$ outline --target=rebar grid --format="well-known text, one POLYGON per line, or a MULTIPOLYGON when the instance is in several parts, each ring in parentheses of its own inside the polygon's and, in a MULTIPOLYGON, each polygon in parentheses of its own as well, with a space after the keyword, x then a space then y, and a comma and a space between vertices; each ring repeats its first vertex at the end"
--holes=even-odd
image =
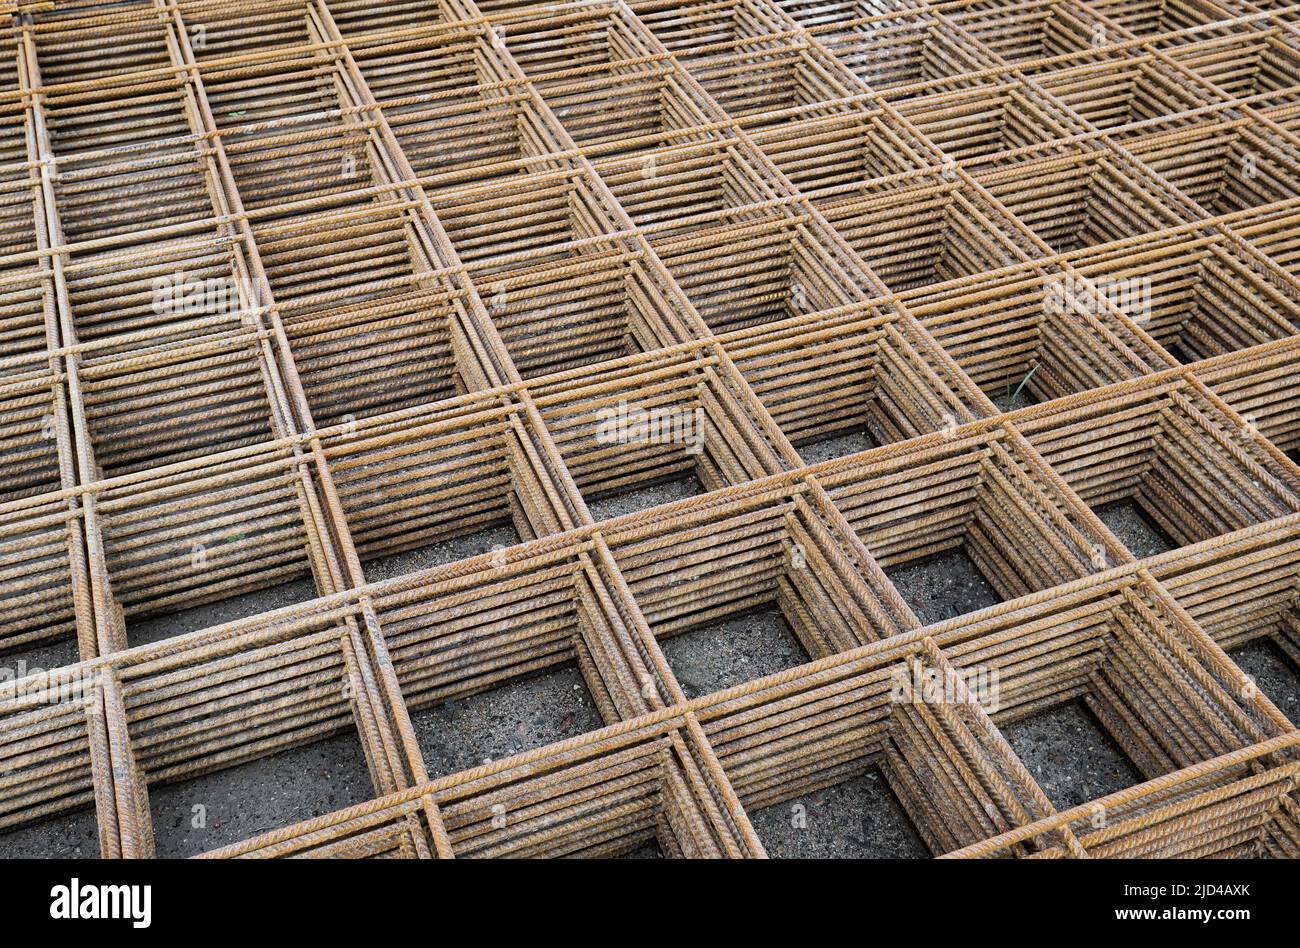
POLYGON ((935 856, 1300 856, 1300 732, 1223 651, 1266 638, 1300 662, 1300 445, 1300 7, 1226 0, 986 0, 533 2, 509 0, 139 0, 19 2, 0 7, 0 308, 10 349, 0 360, 0 649, 16 657, 75 642, 76 660, 0 684, 0 832, 93 806, 104 857, 154 855, 150 790, 342 734, 360 743, 372 799, 215 850, 205 856, 610 856, 653 842, 669 857, 763 857, 749 813, 849 779, 874 763, 935 856), (604 726, 558 743, 441 776, 428 771, 411 714, 563 666, 576 667, 604 726), (1054 805, 999 728, 1081 699, 1142 777, 1138 784, 1070 809, 1054 805), (659 642, 760 606, 780 611, 808 661, 695 698, 686 694, 659 642), (970 558, 1000 603, 926 626, 885 571, 958 550, 970 558), (306 578, 307 601, 155 640, 149 620, 306 578), (518 542, 388 578, 378 562, 501 527, 518 542), (1144 558, 1129 550, 1096 511, 1129 500, 1168 535, 1174 548, 1144 558), (606 516, 606 499, 684 478, 703 495, 606 516))

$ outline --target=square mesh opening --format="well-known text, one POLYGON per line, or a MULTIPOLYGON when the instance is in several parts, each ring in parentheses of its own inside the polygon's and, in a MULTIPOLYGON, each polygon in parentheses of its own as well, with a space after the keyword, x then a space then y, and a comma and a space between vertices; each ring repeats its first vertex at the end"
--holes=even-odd
POLYGON ((881 859, 928 858, 930 853, 893 794, 879 768, 872 766, 864 773, 839 784, 803 794, 794 799, 757 810, 750 815, 769 857, 805 859, 881 859))
POLYGON ((686 696, 692 698, 718 691, 770 674, 806 663, 809 659, 780 610, 774 607, 724 617, 711 624, 676 634, 662 643, 662 650, 686 696))
POLYGON ((1081 701, 1073 701, 1001 727, 1003 734, 1052 802, 1061 811, 1143 782, 1142 776, 1087 709, 1081 701))
POLYGON ((499 759, 599 729, 604 723, 577 668, 567 667, 533 676, 506 680, 488 690, 424 708, 412 713, 412 721, 430 776, 435 777, 476 767, 490 760, 499 759))

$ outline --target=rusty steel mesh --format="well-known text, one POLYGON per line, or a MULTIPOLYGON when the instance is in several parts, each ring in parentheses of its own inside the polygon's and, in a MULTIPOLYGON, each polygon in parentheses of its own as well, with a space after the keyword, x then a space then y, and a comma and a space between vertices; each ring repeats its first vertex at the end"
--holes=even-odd
POLYGON ((500 0, 133 0, 5 4, 0 25, 0 648, 12 655, 65 642, 70 662, 0 683, 0 832, 92 808, 104 857, 153 856, 152 790, 342 734, 361 745, 371 782, 365 801, 207 852, 209 856, 603 856, 655 843, 669 857, 763 857, 750 814, 877 767, 933 855, 1067 857, 1300 856, 1300 732, 1224 651, 1264 638, 1300 661, 1300 395, 1300 7, 1241 0, 664 0, 539 4, 500 0), (604 727, 469 769, 430 775, 411 715, 560 666, 577 668, 604 727), (999 728, 1080 699, 1142 776, 1135 785, 1072 808, 1055 806, 999 728), (780 610, 806 655, 797 666, 689 697, 660 647, 666 638, 763 605, 780 610), (924 624, 885 571, 959 549, 989 582, 998 604, 924 624), (150 642, 137 623, 308 577, 309 599, 150 642), (514 542, 392 577, 371 570, 376 559, 503 526, 514 542), (1173 541, 1155 556, 1132 553, 1095 511, 1131 502, 1173 541), (673 478, 695 478, 700 494, 630 512, 601 502, 673 478), (809 451, 854 431, 847 454, 809 451))

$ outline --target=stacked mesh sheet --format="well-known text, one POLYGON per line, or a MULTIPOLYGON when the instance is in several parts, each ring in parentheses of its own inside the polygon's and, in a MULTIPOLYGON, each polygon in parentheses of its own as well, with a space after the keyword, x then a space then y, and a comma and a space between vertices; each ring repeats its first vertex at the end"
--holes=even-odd
POLYGON ((1261 639, 1300 661, 1300 470, 1290 458, 1300 439, 1300 7, 1223 0, 958 2, 758 0, 538 4, 463 0, 131 0, 7 4, 0 35, 0 648, 49 669, 0 682, 0 831, 93 809, 103 856, 148 857, 156 851, 150 792, 344 734, 365 755, 368 800, 210 851, 207 856, 603 856, 655 845, 668 857, 765 856, 749 814, 879 768, 916 832, 935 856, 1297 856, 1300 731, 1224 651, 1261 639), (474 767, 441 774, 426 762, 413 717, 563 666, 576 669, 604 727, 474 767), (1142 778, 1077 807, 1056 806, 999 729, 1081 700, 1142 778), (779 609, 804 655, 797 665, 688 698, 660 643, 755 608, 779 609), (926 625, 890 578, 897 567, 960 551, 987 581, 998 603, 926 625), (149 622, 307 578, 305 601, 158 639, 149 622), (1172 541, 1154 556, 1132 552, 1096 512, 1128 501, 1172 541), (512 542, 390 575, 386 558, 504 529, 512 542), (686 481, 698 492, 663 504, 653 485, 686 481), (653 507, 608 505, 650 491, 653 507))

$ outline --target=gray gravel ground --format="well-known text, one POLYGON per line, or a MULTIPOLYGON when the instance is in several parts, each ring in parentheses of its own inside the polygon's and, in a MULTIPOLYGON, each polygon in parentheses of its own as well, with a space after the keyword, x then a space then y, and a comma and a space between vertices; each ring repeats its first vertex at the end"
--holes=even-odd
POLYGON ((1097 510, 1098 517, 1137 558, 1146 558, 1173 549, 1174 545, 1164 533, 1145 515, 1134 501, 1128 500, 1111 504, 1097 510))
POLYGON ((879 769, 873 766, 866 773, 837 785, 750 813, 751 821, 769 855, 774 858, 927 858, 930 854, 893 795, 879 769), (795 826, 796 805, 802 806, 803 826, 795 826))
POLYGON ((1001 601, 994 589, 963 550, 957 550, 888 569, 886 573, 923 624, 927 625, 993 605, 1001 601))
POLYGON ((177 784, 151 787, 149 793, 158 857, 174 858, 190 856, 372 799, 374 792, 357 733, 347 732, 328 739, 177 784), (205 807, 205 826, 197 828, 192 825, 198 805, 205 807))
POLYGON ((731 617, 720 622, 661 640, 661 649, 687 696, 693 698, 747 682, 765 675, 806 663, 809 659, 779 609, 772 607, 731 617))
POLYGON ((1141 782, 1142 777, 1080 701, 1076 700, 1001 727, 1004 736, 1055 806, 1060 809, 1076 806, 1141 782))
POLYGON ((880 446, 877 440, 866 428, 797 446, 798 453, 806 464, 816 464, 861 452, 880 446))
POLYGON ((307 601, 318 595, 314 583, 309 576, 297 580, 265 589, 165 615, 136 620, 127 619, 127 636, 130 646, 150 644, 179 635, 203 629, 307 601))
POLYGON ((1300 673, 1279 648, 1267 639, 1258 639, 1228 653, 1243 671, 1254 679, 1257 686, 1293 724, 1300 723, 1300 673))
POLYGON ((19 648, 0 656, 0 670, 4 671, 5 677, 21 677, 41 671, 56 669, 77 662, 80 657, 76 637, 71 637, 53 643, 19 648))
POLYGON ((367 582, 377 582, 394 578, 514 545, 520 543, 520 538, 512 526, 504 524, 491 529, 364 562, 363 569, 367 582))
POLYGON ((0 858, 99 858, 100 852, 94 807, 54 818, 24 828, 0 834, 0 858))
POLYGON ((620 858, 633 859, 658 860, 664 858, 662 850, 656 840, 652 840, 622 855, 620 858))
POLYGON ((599 729, 604 724, 576 667, 568 667, 490 689, 477 695, 413 711, 411 719, 431 777, 443 776, 493 760, 599 729))
POLYGON ((592 517, 598 521, 607 520, 705 493, 704 487, 694 474, 682 476, 660 481, 625 491, 620 491, 604 495, 598 495, 593 499, 585 498, 592 517))

